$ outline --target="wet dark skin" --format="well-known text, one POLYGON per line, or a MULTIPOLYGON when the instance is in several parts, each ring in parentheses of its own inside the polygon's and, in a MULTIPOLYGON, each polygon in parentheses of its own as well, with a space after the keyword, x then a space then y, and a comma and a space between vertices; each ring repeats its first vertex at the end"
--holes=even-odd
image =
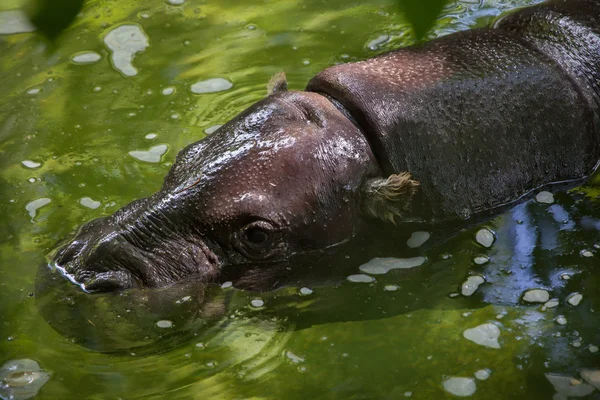
POLYGON ((233 278, 235 286, 243 288, 275 288, 281 281, 281 267, 291 258, 312 254, 351 241, 378 220, 381 224, 435 224, 460 221, 468 223, 493 214, 528 197, 540 188, 575 186, 595 170, 600 154, 600 2, 595 0, 571 0, 542 3, 502 17, 493 27, 452 34, 421 45, 405 48, 364 61, 331 67, 310 80, 305 92, 285 91, 285 79, 281 74, 270 82, 270 94, 205 139, 192 144, 180 152, 159 193, 125 206, 113 215, 86 223, 72 241, 57 251, 52 264, 88 292, 104 292, 132 288, 163 287, 188 278, 209 283, 233 278))

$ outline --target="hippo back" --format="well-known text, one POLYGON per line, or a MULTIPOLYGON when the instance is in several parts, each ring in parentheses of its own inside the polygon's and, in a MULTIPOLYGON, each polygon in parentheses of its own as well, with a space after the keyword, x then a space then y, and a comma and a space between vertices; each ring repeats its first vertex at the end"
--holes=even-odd
POLYGON ((354 117, 362 127, 386 175, 408 170, 422 184, 410 217, 431 222, 465 219, 513 203, 534 189, 553 183, 580 180, 594 171, 599 157, 598 132, 598 71, 600 8, 599 2, 575 0, 569 3, 555 2, 517 11, 499 21, 495 27, 455 33, 423 44, 402 49, 360 62, 334 66, 320 73, 308 83, 307 90, 323 93, 340 102, 354 117), (587 7, 585 12, 575 11, 579 3, 587 7), (560 12, 570 16, 562 19, 556 16, 560 12))

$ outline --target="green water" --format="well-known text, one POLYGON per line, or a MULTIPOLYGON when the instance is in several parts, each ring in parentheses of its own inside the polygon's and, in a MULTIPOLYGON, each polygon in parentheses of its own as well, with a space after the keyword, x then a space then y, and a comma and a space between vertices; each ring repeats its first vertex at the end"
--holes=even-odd
MULTIPOLYGON (((472 377, 477 370, 489 370, 489 379, 476 381, 475 399, 552 398, 555 391, 544 374, 557 373, 579 379, 578 369, 600 367, 600 319, 597 311, 600 307, 600 218, 599 186, 590 185, 568 193, 556 194, 553 206, 529 201, 484 225, 497 233, 493 247, 485 249, 472 240, 479 226, 465 231, 444 244, 425 251, 426 264, 411 271, 392 271, 370 283, 343 283, 312 287, 313 293, 301 297, 294 287, 271 293, 242 293, 228 288, 231 298, 225 317, 212 326, 169 339, 168 328, 149 327, 146 337, 165 336, 140 350, 105 353, 91 350, 56 332, 40 315, 36 302, 36 271, 55 244, 89 219, 112 213, 122 205, 157 191, 178 150, 203 137, 206 129, 223 123, 266 94, 267 79, 278 71, 286 71, 291 89, 302 89, 313 75, 332 64, 369 57, 411 42, 392 1, 188 0, 176 7, 162 1, 98 0, 89 2, 76 24, 64 33, 53 51, 34 33, 0 34, 0 362, 25 358, 36 360, 52 376, 38 394, 39 399, 169 398, 262 399, 432 399, 451 398, 442 383, 452 377, 472 377), (134 70, 112 61, 104 38, 120 24, 134 24, 146 34, 150 45, 133 59, 134 70), (463 331, 491 322, 500 328, 499 348, 484 347, 464 338, 463 331), (521 294, 531 288, 547 288, 560 305, 549 309, 520 302, 521 294), (192 83, 220 77, 234 84, 230 89, 210 94, 191 94, 192 83), (470 297, 456 296, 469 274, 482 274, 487 281, 470 297), (165 144, 168 150, 154 162, 142 162, 128 154, 132 151, 143 151, 165 144), (75 64, 71 57, 83 51, 95 51, 101 59, 89 64, 75 64), (569 293, 580 292, 584 299, 576 306, 565 303, 569 293), (249 302, 261 298, 265 308, 255 311, 249 302), (472 259, 486 254, 491 261, 479 266, 472 259), (47 199, 42 207, 33 211, 32 200, 47 199), (566 317, 566 326, 554 322, 559 315, 566 317)), ((484 25, 499 13, 530 2, 524 1, 461 1, 447 8, 433 35, 484 25)), ((106 312, 104 329, 118 328, 120 315, 106 312)), ((73 321, 98 328, 89 316, 73 315, 73 321)), ((0 12, 19 7, 19 1, 0 2, 0 12)))

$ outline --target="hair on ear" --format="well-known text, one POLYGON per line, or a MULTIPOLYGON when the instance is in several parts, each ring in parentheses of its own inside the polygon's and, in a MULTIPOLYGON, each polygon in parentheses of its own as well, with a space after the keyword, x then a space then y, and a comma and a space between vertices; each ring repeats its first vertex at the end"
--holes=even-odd
POLYGON ((403 215, 411 207, 412 198, 418 189, 419 185, 418 181, 411 179, 411 175, 408 171, 397 174, 393 174, 386 178, 376 178, 367 180, 363 185, 362 192, 362 210, 367 215, 391 222, 395 224, 394 217, 403 215))
POLYGON ((287 91, 287 83, 286 76, 284 72, 279 72, 272 76, 267 85, 267 95, 269 95, 280 92, 287 91))

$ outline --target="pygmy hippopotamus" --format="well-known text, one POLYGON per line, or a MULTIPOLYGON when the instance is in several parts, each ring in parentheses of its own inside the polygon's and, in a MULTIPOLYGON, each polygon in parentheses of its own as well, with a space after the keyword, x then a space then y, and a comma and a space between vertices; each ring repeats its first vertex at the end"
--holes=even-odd
POLYGON ((73 240, 56 252, 52 264, 88 292, 105 292, 137 287, 162 287, 187 278, 211 283, 233 278, 235 286, 252 288, 257 281, 275 286, 290 267, 281 268, 293 256, 311 254, 349 241, 373 222, 432 225, 488 217, 532 194, 536 189, 557 185, 575 186, 595 171, 600 153, 600 0, 552 0, 501 16, 491 27, 460 32, 358 62, 333 66, 316 75, 303 91, 287 91, 284 75, 277 75, 270 83, 269 96, 247 109, 210 136, 186 147, 179 153, 160 190, 152 196, 128 204, 110 216, 91 221, 81 228, 73 240))

